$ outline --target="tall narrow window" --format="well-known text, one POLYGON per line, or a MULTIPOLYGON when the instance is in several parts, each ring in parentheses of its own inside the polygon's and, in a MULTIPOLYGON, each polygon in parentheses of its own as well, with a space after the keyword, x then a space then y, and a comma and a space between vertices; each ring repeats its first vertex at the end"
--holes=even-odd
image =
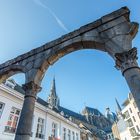
POLYGON ((137 113, 139 118, 140 120, 140 112, 137 113))
POLYGON ((37 126, 36 137, 42 139, 44 138, 44 119, 40 118, 38 118, 38 122, 37 126))
POLYGON ((137 125, 136 124, 137 131, 140 132, 139 126, 137 125))
POLYGON ((136 120, 134 116, 133 117, 133 121, 136 122, 136 120))
POLYGON ((75 134, 76 133, 72 132, 72 140, 75 140, 75 134))
POLYGON ((57 124, 53 122, 52 125, 52 137, 57 137, 57 124))
POLYGON ((5 132, 11 133, 15 133, 18 121, 19 120, 20 110, 14 107, 12 107, 8 120, 8 121, 5 127, 5 132))
POLYGON ((63 128, 63 140, 66 140, 66 128, 63 128))
POLYGON ((132 113, 132 109, 130 108, 129 107, 130 113, 132 113))
POLYGON ((1 118, 4 107, 4 103, 0 102, 0 118, 1 118))
POLYGON ((134 100, 133 104, 136 109, 137 107, 136 102, 134 100))
POLYGON ((78 135, 78 133, 76 133, 76 140, 79 140, 78 135))
POLYGON ((68 140, 71 140, 71 132, 68 128, 68 140))

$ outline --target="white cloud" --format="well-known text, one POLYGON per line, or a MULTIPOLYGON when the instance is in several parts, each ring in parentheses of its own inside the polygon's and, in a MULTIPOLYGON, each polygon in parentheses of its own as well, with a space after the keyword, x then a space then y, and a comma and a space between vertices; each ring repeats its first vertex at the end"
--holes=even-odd
POLYGON ((35 3, 40 6, 48 10, 49 12, 54 18, 58 24, 64 31, 68 32, 69 31, 63 23, 51 9, 47 6, 40 1, 42 0, 34 0, 35 3))

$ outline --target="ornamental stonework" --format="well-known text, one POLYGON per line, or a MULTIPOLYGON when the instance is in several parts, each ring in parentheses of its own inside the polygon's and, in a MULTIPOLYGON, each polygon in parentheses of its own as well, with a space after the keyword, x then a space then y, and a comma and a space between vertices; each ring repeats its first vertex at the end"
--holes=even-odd
POLYGON ((121 53, 117 53, 115 54, 116 62, 116 68, 121 70, 123 73, 127 70, 133 68, 137 68, 138 67, 137 60, 138 59, 137 54, 137 48, 133 47, 135 48, 133 48, 128 51, 123 52, 121 53))
POLYGON ((41 92, 41 87, 33 82, 32 80, 31 82, 27 83, 22 86, 25 91, 25 97, 30 97, 28 96, 32 97, 30 96, 35 97, 36 97, 36 95, 40 90, 41 92))

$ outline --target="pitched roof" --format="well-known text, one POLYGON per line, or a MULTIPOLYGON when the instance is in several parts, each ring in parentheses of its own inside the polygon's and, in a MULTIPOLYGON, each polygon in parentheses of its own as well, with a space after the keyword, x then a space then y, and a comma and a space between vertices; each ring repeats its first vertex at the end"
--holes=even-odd
POLYGON ((65 116, 66 115, 69 117, 73 117, 84 122, 88 123, 85 117, 86 116, 84 116, 80 114, 65 108, 61 106, 59 106, 60 113, 62 111, 63 111, 65 116))
POLYGON ((89 107, 86 106, 84 110, 85 110, 94 115, 101 116, 103 116, 103 114, 97 109, 89 107))

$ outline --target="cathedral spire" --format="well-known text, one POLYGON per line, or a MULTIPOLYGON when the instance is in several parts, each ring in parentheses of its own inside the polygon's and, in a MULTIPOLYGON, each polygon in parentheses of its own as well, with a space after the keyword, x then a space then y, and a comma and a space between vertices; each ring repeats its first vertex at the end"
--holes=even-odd
POLYGON ((48 97, 48 101, 47 101, 49 105, 49 107, 53 109, 53 108, 58 109, 59 105, 59 99, 56 93, 56 87, 55 82, 55 78, 54 76, 52 83, 51 90, 50 91, 50 95, 48 97))
POLYGON ((53 96, 57 96, 56 93, 56 87, 55 82, 55 78, 54 76, 51 89, 51 93, 53 96))
POLYGON ((122 111, 122 110, 117 99, 115 97, 115 99, 117 106, 117 111, 118 113, 122 111))

